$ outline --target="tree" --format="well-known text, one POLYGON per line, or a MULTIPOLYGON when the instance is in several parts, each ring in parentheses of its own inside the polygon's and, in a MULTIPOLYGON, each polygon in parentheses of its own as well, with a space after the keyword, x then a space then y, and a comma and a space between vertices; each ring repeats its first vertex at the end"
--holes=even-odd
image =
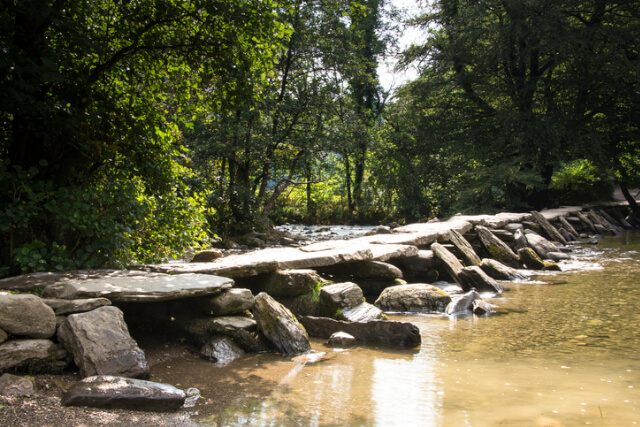
POLYGON ((24 269, 65 268, 152 259, 175 251, 202 235, 201 209, 196 196, 181 182, 190 172, 184 165, 178 125, 190 121, 198 112, 200 94, 208 91, 208 108, 221 111, 242 100, 250 83, 238 71, 242 69, 268 70, 287 33, 286 27, 276 19, 274 2, 252 0, 183 2, 174 0, 115 2, 107 0, 81 1, 3 1, 0 11, 2 58, 0 62, 0 157, 2 221, 0 237, 9 243, 0 253, 1 264, 20 263, 24 269))

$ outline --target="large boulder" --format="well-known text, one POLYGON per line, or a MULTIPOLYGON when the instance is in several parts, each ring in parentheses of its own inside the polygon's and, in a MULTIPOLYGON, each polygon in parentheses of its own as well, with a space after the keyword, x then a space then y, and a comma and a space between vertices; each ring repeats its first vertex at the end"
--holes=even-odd
POLYGON ((55 334, 56 326, 55 312, 48 306, 37 296, 26 294, 13 295, 9 294, 0 294, 0 328, 9 334, 13 335, 44 339, 52 337, 55 334))
POLYGON ((486 274, 494 279, 499 280, 511 281, 520 280, 525 280, 528 278, 522 274, 516 269, 506 266, 498 261, 488 258, 482 260, 480 267, 486 274))
POLYGON ((419 328, 412 323, 383 320, 375 320, 367 322, 346 322, 324 317, 303 316, 299 319, 308 332, 310 336, 320 338, 328 339, 336 332, 342 331, 355 337, 358 342, 389 346, 411 347, 412 348, 421 345, 421 337, 419 328))
POLYGON ((202 314, 217 316, 224 316, 243 312, 251 309, 254 299, 252 292, 248 289, 238 288, 229 288, 218 294, 211 296, 192 299, 190 305, 202 314))
POLYGON ((495 280, 489 276, 478 266, 472 266, 468 267, 465 267, 461 270, 459 275, 462 287, 465 292, 475 288, 477 291, 482 292, 501 293, 504 291, 504 287, 495 280))
POLYGON ((285 354, 296 354, 305 352, 310 350, 309 338, 306 331, 291 312, 281 304, 276 301, 266 293, 262 292, 255 297, 255 301, 252 311, 259 328, 270 342, 281 352, 285 354))
POLYGON ((523 248, 518 250, 518 253, 524 265, 529 269, 538 270, 542 270, 544 267, 544 263, 535 251, 531 248, 523 248))
POLYGON ((332 317, 341 312, 355 307, 363 303, 364 299, 362 290, 357 284, 350 282, 346 282, 344 283, 332 284, 323 287, 320 292, 320 301, 323 312, 328 316, 332 317))
POLYGON ((170 411, 179 409, 184 403, 186 398, 185 392, 170 385, 148 381, 114 376, 101 375, 89 377, 73 385, 63 396, 61 402, 62 406, 85 406, 106 409, 120 409, 150 411, 170 411))
POLYGON ((58 349, 57 345, 51 341, 46 339, 20 339, 8 341, 0 345, 0 371, 13 368, 20 367, 34 363, 44 362, 45 363, 55 360, 56 353, 58 349))
POLYGON ((440 289, 432 285, 426 284, 409 284, 390 287, 384 290, 374 304, 387 312, 443 312, 448 304, 451 302, 451 297, 446 293, 440 289))
POLYGON ((541 259, 545 259, 548 252, 558 252, 560 251, 557 245, 549 241, 543 237, 536 233, 530 230, 525 230, 525 236, 529 245, 538 255, 541 259))
POLYGON ((45 298, 43 302, 47 305, 52 308, 57 316, 91 311, 100 307, 112 305, 111 301, 105 298, 75 299, 70 300, 45 298))
POLYGON ((95 375, 115 375, 135 378, 148 376, 149 370, 144 353, 130 335, 121 310, 112 306, 106 306, 89 312, 69 315, 58 330, 58 338, 72 355, 83 377, 95 375))
POLYGON ((225 365, 236 359, 240 358, 244 355, 244 351, 240 348, 227 336, 217 336, 210 339, 201 349, 201 355, 205 358, 220 365, 225 365))
POLYGON ((303 270, 278 270, 264 275, 262 286, 264 292, 275 297, 294 297, 312 293, 327 282, 313 270, 305 269, 303 270))
POLYGON ((513 252, 509 246, 493 234, 490 230, 485 227, 478 225, 476 229, 479 239, 484 247, 491 256, 493 258, 508 266, 515 268, 521 267, 519 257, 513 252))

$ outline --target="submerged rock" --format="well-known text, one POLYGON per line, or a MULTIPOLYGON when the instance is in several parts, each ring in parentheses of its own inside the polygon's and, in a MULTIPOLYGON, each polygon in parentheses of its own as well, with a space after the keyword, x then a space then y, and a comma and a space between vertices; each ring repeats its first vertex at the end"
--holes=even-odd
POLYGON ((475 300, 483 300, 479 293, 475 290, 472 290, 462 295, 461 295, 455 299, 447 306, 446 310, 446 314, 452 315, 453 314, 466 311, 471 309, 475 300))
POLYGON ((366 322, 346 322, 324 317, 320 317, 304 316, 299 319, 311 336, 326 339, 330 337, 333 333, 342 331, 355 337, 358 342, 376 344, 388 346, 413 347, 419 346, 421 342, 420 332, 417 326, 408 322, 402 322, 383 320, 377 320, 366 322))
POLYGON ((262 292, 255 297, 255 302, 252 311, 259 328, 264 334, 267 339, 272 342, 275 347, 284 354, 299 354, 310 350, 310 346, 308 336, 305 330, 292 313, 281 304, 276 301, 266 293, 262 292))
POLYGON ((426 284, 407 284, 390 287, 384 290, 374 304, 385 311, 398 312, 443 312, 451 301, 451 297, 440 289, 432 285, 426 284))
POLYGON ((472 305, 472 309, 473 313, 477 315, 481 315, 490 313, 494 312, 493 307, 492 305, 481 299, 477 299, 473 301, 472 305))
POLYGON ((55 334, 56 326, 55 312, 44 303, 42 299, 34 295, 26 294, 13 295, 9 294, 0 294, 0 328, 11 335, 24 336, 32 338, 50 338, 55 334))
POLYGON ((139 348, 137 343, 130 335, 121 310, 112 306, 106 306, 86 313, 72 314, 63 322, 58 330, 58 338, 71 353, 77 366, 79 367, 81 375, 85 377, 95 375, 116 375, 136 378, 148 376, 149 371, 144 352, 139 348))
POLYGON ((345 332, 339 331, 332 334, 327 341, 327 345, 334 348, 347 348, 352 347, 356 345, 356 339, 351 335, 345 332))
POLYGON ((208 343, 203 346, 200 351, 201 355, 205 358, 220 365, 225 365, 236 359, 241 357, 244 355, 244 351, 240 348, 227 336, 217 336, 210 339, 208 343))
POLYGON ((116 376, 105 376, 101 375, 86 378, 72 386, 63 396, 61 402, 62 406, 84 406, 108 409, 120 409, 150 411, 170 411, 179 409, 184 403, 186 398, 185 392, 171 385, 116 376))

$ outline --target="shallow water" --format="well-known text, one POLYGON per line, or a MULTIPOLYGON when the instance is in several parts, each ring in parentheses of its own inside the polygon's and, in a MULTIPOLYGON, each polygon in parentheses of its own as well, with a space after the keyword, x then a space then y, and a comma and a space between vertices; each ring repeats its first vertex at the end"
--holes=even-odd
POLYGON ((354 425, 380 426, 399 425, 442 426, 568 426, 581 425, 616 426, 637 425, 640 419, 640 338, 636 331, 640 315, 640 232, 619 237, 602 239, 601 244, 575 260, 562 265, 565 272, 531 277, 536 283, 504 283, 509 291, 489 301, 499 307, 499 313, 486 317, 470 316, 454 319, 444 315, 397 315, 393 319, 415 322, 421 329, 422 347, 411 350, 393 350, 371 347, 360 347, 344 351, 331 351, 318 340, 311 343, 315 350, 328 352, 326 360, 315 364, 301 365, 278 355, 249 355, 224 367, 218 367, 195 356, 173 360, 152 367, 153 380, 201 389, 202 397, 192 413, 193 420, 205 426, 354 425))

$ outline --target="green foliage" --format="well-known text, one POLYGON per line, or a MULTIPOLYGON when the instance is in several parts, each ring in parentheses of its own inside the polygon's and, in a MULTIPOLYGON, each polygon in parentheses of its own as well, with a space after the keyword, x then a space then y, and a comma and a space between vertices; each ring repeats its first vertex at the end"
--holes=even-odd
POLYGON ((592 184, 601 181, 594 166, 586 159, 577 159, 577 160, 564 164, 561 168, 556 171, 552 177, 550 188, 554 189, 566 189, 578 185, 592 184))

